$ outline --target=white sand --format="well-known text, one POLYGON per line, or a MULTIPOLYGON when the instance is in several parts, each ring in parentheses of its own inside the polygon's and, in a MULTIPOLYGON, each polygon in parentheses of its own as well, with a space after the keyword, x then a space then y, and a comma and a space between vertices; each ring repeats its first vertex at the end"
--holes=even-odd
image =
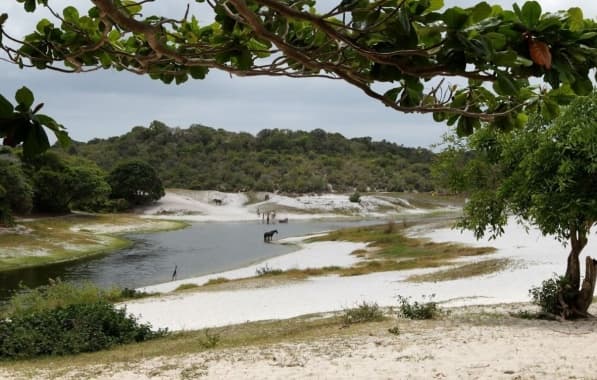
MULTIPOLYGON (((193 329, 268 319, 288 318, 304 314, 339 310, 353 306, 363 301, 375 302, 382 306, 396 305, 398 295, 419 299, 435 293, 435 300, 444 302, 449 306, 477 304, 491 304, 529 301, 528 289, 564 269, 567 251, 558 242, 533 230, 528 234, 520 225, 512 224, 507 229, 505 237, 495 241, 476 242, 469 232, 462 233, 446 228, 429 231, 413 230, 413 235, 428 237, 436 241, 453 241, 476 245, 495 246, 498 252, 485 258, 508 258, 516 260, 517 265, 513 268, 486 276, 442 282, 412 283, 403 281, 410 275, 431 272, 438 269, 384 272, 352 277, 325 276, 311 278, 305 281, 274 287, 167 295, 158 299, 148 299, 130 302, 125 305, 129 311, 155 327, 168 328, 172 330, 193 329)), ((349 265, 357 259, 349 253, 364 247, 352 243, 340 242, 306 244, 302 250, 243 269, 145 288, 154 291, 170 291, 182 283, 202 284, 216 277, 239 278, 254 275, 257 268, 267 265, 271 268, 280 269, 319 267, 330 265, 349 265)), ((590 244, 585 250, 591 252, 590 244)))
MULTIPOLYGON (((348 194, 333 194, 309 195, 294 197, 271 193, 260 193, 256 195, 261 199, 267 195, 268 200, 250 204, 247 195, 243 193, 226 193, 215 191, 198 191, 175 189, 168 189, 164 197, 153 205, 142 210, 144 215, 153 218, 171 219, 191 221, 243 221, 258 220, 263 217, 258 212, 277 210, 276 220, 287 218, 291 220, 321 218, 354 216, 365 217, 383 217, 388 215, 425 213, 432 210, 417 209, 407 201, 399 198, 381 195, 367 196, 362 196, 360 203, 350 202, 348 194), (214 204, 214 199, 222 200, 222 205, 218 206, 214 204)), ((454 211, 454 208, 445 208, 446 211, 454 211)))

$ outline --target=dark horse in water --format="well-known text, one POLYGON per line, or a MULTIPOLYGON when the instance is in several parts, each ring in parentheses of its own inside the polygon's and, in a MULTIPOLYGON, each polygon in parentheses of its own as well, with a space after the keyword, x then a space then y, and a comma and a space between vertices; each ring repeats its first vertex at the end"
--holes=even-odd
POLYGON ((278 231, 277 230, 273 230, 264 233, 264 242, 271 242, 273 235, 278 233, 278 231))

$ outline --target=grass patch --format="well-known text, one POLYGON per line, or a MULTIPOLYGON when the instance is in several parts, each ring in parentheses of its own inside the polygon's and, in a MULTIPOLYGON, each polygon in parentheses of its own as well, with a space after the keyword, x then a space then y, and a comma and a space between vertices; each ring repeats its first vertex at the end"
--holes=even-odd
POLYGON ((474 277, 502 271, 513 265, 513 260, 504 258, 502 259, 496 259, 484 260, 479 262, 466 264, 455 267, 426 274, 416 275, 409 276, 405 281, 414 282, 422 282, 445 281, 474 277))
POLYGON ((284 271, 280 269, 275 269, 270 267, 267 264, 264 266, 256 269, 256 274, 258 277, 269 276, 275 276, 280 275, 284 273, 284 271))
POLYGON ((230 282, 231 280, 227 278, 223 277, 219 277, 217 278, 211 279, 206 282, 203 286, 207 286, 220 284, 230 282))
MULTIPOLYGON (((472 247, 451 243, 437 243, 426 240, 406 237, 401 232, 403 228, 394 223, 384 225, 361 227, 333 231, 326 235, 309 239, 309 241, 341 241, 368 242, 370 248, 374 248, 366 255, 370 259, 358 265, 336 272, 344 276, 360 275, 374 272, 438 267, 450 264, 454 259, 462 257, 486 255, 495 252, 495 247, 472 247)), ((494 262, 481 267, 466 268, 459 274, 464 276, 468 272, 487 270, 498 270, 502 264, 494 262)), ((355 252, 360 258, 365 256, 364 252, 355 252)))
POLYGON ((377 303, 368 303, 363 301, 362 303, 357 306, 357 307, 345 310, 342 316, 342 321, 344 325, 351 325, 357 323, 362 323, 376 321, 380 321, 384 319, 384 316, 383 312, 377 303))
MULTIPOLYGON (((420 320, 433 319, 440 315, 441 311, 436 302, 432 302, 435 295, 428 296, 429 301, 417 302, 418 301, 411 302, 409 297, 398 296, 399 306, 399 317, 416 320, 420 320)), ((424 295, 423 298, 427 298, 424 295)))
POLYGON ((189 289, 195 289, 199 287, 199 285, 190 283, 186 283, 180 285, 174 290, 175 292, 188 290, 189 289))
POLYGON ((22 374, 29 373, 33 379, 39 373, 44 373, 44 377, 53 377, 66 371, 83 369, 92 365, 95 371, 100 366, 114 367, 122 364, 129 365, 137 362, 165 356, 169 357, 206 351, 241 347, 262 346, 284 342, 307 342, 325 337, 349 336, 368 333, 373 329, 386 334, 389 324, 385 321, 360 323, 347 330, 337 315, 323 317, 319 315, 309 315, 285 320, 254 322, 217 328, 171 333, 166 336, 149 341, 113 347, 107 350, 93 353, 83 353, 75 356, 43 358, 32 360, 8 361, 2 363, 3 369, 18 372, 22 374))
POLYGON ((25 228, 26 232, 9 230, 4 233, 0 234, 0 271, 12 270, 27 267, 39 266, 54 263, 75 260, 94 255, 102 254, 129 246, 131 242, 119 236, 120 233, 153 231, 183 228, 187 224, 178 222, 144 219, 129 214, 112 214, 90 215, 73 214, 64 216, 28 220, 18 222, 25 228))
POLYGON ((63 282, 59 279, 55 280, 50 279, 48 285, 42 286, 32 289, 25 287, 21 288, 19 292, 13 296, 0 312, 0 316, 9 316, 33 314, 79 304, 92 304, 100 302, 107 302, 111 303, 120 302, 127 300, 148 297, 156 295, 156 293, 152 293, 140 292, 133 289, 125 288, 123 289, 115 287, 108 289, 102 289, 91 283, 75 284, 63 282))

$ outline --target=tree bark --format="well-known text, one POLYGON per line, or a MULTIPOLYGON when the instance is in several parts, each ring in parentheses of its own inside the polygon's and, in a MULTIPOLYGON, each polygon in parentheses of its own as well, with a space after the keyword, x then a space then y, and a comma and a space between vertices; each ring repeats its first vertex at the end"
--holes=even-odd
POLYGON ((588 309, 592 302, 597 278, 597 261, 587 256, 586 261, 585 276, 580 290, 576 300, 576 310, 583 314, 588 315, 588 309))
POLYGON ((579 258, 580 254, 587 242, 586 234, 582 231, 576 228, 571 228, 571 233, 570 237, 571 243, 571 250, 568 257, 567 266, 565 277, 567 281, 571 288, 579 290, 580 284, 580 265, 579 258))
POLYGON ((597 261, 588 256, 586 258, 585 274, 581 287, 580 266, 579 255, 587 243, 587 231, 581 229, 571 228, 571 250, 568 257, 565 279, 565 286, 561 289, 558 297, 561 309, 561 317, 565 319, 584 318, 592 316, 588 313, 588 309, 592 302, 597 278, 597 261))

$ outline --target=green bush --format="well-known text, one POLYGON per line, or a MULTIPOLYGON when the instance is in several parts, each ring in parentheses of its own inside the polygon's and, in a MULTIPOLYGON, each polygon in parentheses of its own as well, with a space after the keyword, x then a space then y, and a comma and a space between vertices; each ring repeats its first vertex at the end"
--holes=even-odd
POLYGON ((564 276, 553 275, 555 276, 542 282, 541 286, 531 288, 529 291, 532 303, 539 306, 542 312, 557 315, 561 313, 561 306, 558 299, 559 295, 566 287, 567 283, 564 276))
POLYGON ((360 202, 360 193, 357 191, 354 192, 354 193, 350 195, 349 200, 349 201, 353 203, 357 203, 360 202))
POLYGON ((126 314, 126 310, 117 308, 112 304, 102 301, 86 304, 73 304, 68 306, 13 316, 0 321, 0 358, 25 358, 43 355, 63 355, 97 351, 118 344, 138 342, 166 334, 165 330, 153 332, 148 324, 139 324, 135 318, 126 314))
MULTIPOLYGON (((399 316, 410 319, 421 320, 428 319, 432 319, 439 315, 441 311, 435 302, 431 301, 435 296, 434 294, 429 297, 429 301, 420 303, 416 301, 410 303, 410 297, 406 297, 398 296, 399 306, 399 316)), ((424 295, 423 298, 427 298, 424 295)))
POLYGON ((38 287, 34 289, 30 289, 26 287, 21 287, 20 292, 14 295, 9 301, 5 309, 5 314, 11 317, 19 315, 25 315, 64 307, 75 304, 87 304, 96 303, 101 301, 110 302, 118 302, 127 299, 141 298, 152 295, 150 293, 140 292, 133 289, 126 288, 122 289, 116 287, 109 289, 102 289, 91 283, 75 284, 63 282, 59 279, 54 280, 50 279, 48 285, 38 287))
POLYGON ((371 304, 364 301, 356 307, 351 309, 346 310, 342 316, 342 320, 344 325, 348 325, 357 323, 361 323, 373 321, 378 321, 383 320, 384 317, 383 312, 380 308, 376 302, 371 304))

